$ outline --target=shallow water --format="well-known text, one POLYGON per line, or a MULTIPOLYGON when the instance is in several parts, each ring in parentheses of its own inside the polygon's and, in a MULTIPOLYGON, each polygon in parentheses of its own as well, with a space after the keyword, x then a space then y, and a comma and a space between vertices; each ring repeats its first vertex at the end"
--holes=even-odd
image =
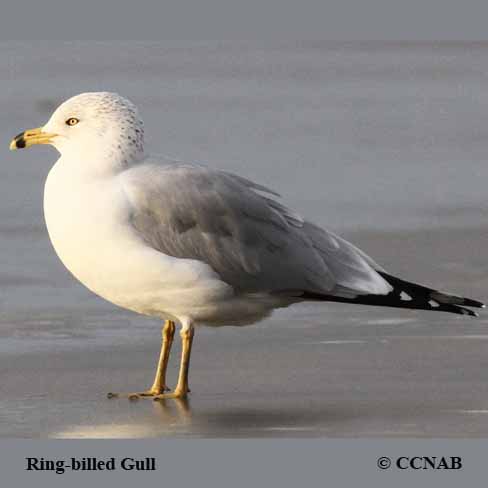
POLYGON ((256 436, 486 436, 488 323, 485 315, 475 320, 440 314, 357 307, 304 305, 280 311, 257 327, 198 330, 195 343, 190 404, 112 401, 104 399, 106 391, 141 389, 151 381, 159 344, 159 322, 120 310, 92 295, 70 277, 53 253, 41 217, 43 182, 56 153, 49 147, 9 154, 7 141, 21 129, 41 125, 60 100, 84 90, 116 90, 134 100, 145 119, 149 150, 185 159, 202 161, 263 182, 286 196, 286 202, 311 219, 347 236, 395 274, 448 290, 487 300, 487 210, 488 44, 411 45, 393 44, 281 44, 262 46, 250 43, 96 44, 0 44, 0 102, 4 108, 0 131, 4 145, 0 176, 0 435, 23 437, 140 437, 165 435, 211 437, 256 436))

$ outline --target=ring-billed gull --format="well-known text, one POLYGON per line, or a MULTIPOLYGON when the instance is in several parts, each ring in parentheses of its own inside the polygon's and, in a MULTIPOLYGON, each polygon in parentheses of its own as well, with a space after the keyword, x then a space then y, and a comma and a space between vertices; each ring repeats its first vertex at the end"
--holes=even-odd
POLYGON ((143 124, 134 105, 116 93, 82 93, 61 104, 42 128, 24 131, 12 140, 11 149, 25 148, 35 144, 51 144, 62 154, 50 171, 45 184, 44 211, 50 239, 60 259, 76 278, 95 293, 119 306, 144 314, 165 319, 160 357, 153 386, 145 392, 130 394, 130 399, 149 395, 157 399, 186 397, 188 391, 188 371, 195 324, 242 325, 256 322, 270 314, 273 309, 308 300, 429 310, 476 315, 462 306, 483 307, 481 302, 444 293, 400 279, 389 274, 362 251, 340 237, 305 220, 277 200, 278 195, 268 188, 231 173, 145 154, 143 124), (176 322, 181 323, 182 353, 178 381, 173 393, 166 393, 166 370, 176 322))

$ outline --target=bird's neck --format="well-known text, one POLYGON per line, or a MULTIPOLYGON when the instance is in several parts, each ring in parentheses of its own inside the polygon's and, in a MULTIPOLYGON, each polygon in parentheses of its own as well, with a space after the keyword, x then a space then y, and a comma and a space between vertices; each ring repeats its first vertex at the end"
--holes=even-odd
POLYGON ((145 156, 142 150, 133 149, 130 151, 121 152, 108 150, 100 151, 88 151, 78 148, 78 150, 70 150, 62 152, 57 164, 63 166, 66 171, 68 171, 78 178, 86 178, 107 177, 114 176, 139 163, 145 156))

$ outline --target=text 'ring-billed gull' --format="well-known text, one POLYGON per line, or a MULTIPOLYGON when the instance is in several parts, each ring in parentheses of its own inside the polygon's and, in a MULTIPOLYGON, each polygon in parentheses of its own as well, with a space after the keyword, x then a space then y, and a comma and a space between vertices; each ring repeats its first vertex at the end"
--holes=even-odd
POLYGON ((468 307, 483 307, 481 302, 444 293, 391 276, 363 252, 343 239, 307 221, 277 201, 277 194, 265 187, 236 175, 197 164, 174 161, 145 154, 143 124, 134 105, 116 93, 82 93, 61 104, 43 127, 22 132, 11 142, 11 149, 25 148, 35 144, 51 144, 62 154, 50 171, 45 184, 44 211, 50 239, 60 259, 76 278, 96 294, 124 308, 165 319, 161 352, 153 387, 145 392, 130 394, 130 398, 149 396, 159 399, 185 397, 188 392, 188 371, 195 325, 244 325, 260 321, 275 309, 304 301, 326 301, 450 312, 458 314, 475 315, 468 307), (166 371, 176 322, 181 323, 182 354, 178 382, 173 392, 167 394, 166 371))

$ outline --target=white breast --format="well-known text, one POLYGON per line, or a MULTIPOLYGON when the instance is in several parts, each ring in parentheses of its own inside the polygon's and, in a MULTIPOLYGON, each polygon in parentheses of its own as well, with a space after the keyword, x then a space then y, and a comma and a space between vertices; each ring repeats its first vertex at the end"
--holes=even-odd
POLYGON ((56 252, 62 262, 75 277, 92 291, 115 304, 144 314, 162 316, 173 316, 186 315, 192 311, 197 314, 200 309, 208 307, 213 299, 229 295, 229 287, 219 280, 207 265, 191 260, 177 259, 163 254, 147 246, 134 232, 129 222, 130 206, 117 176, 90 178, 78 173, 63 163, 61 158, 52 168, 46 181, 44 196, 44 213, 49 236, 56 252))
POLYGON ((78 279, 95 292, 100 293, 100 288, 109 280, 111 288, 115 286, 124 268, 124 259, 133 244, 133 239, 128 232, 128 228, 122 225, 125 210, 123 195, 114 183, 114 178, 97 179, 93 180, 80 178, 78 174, 73 174, 64 167, 60 160, 51 170, 45 184, 44 201, 44 211, 48 232, 52 243, 61 261, 78 279))

